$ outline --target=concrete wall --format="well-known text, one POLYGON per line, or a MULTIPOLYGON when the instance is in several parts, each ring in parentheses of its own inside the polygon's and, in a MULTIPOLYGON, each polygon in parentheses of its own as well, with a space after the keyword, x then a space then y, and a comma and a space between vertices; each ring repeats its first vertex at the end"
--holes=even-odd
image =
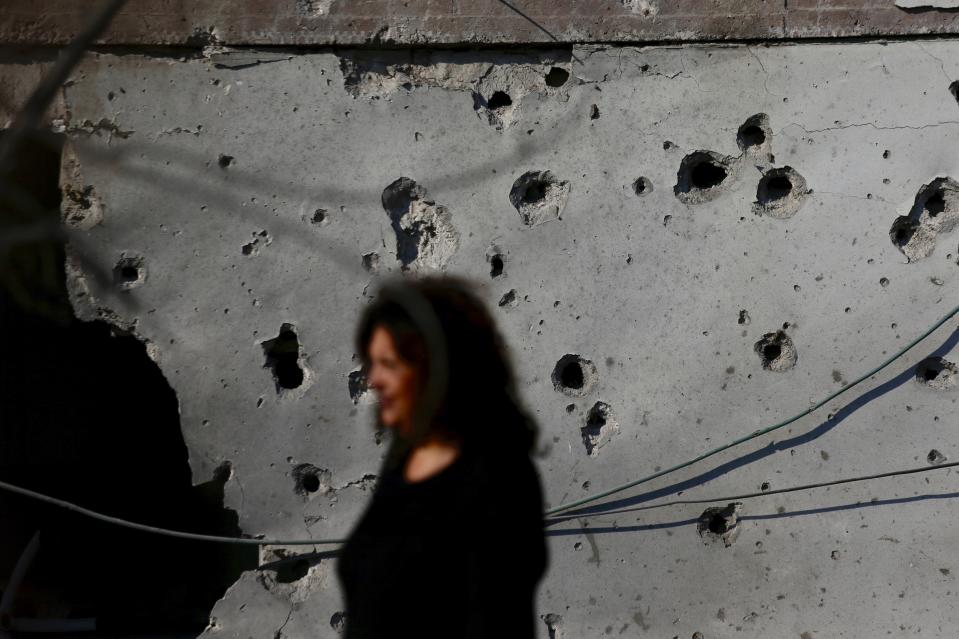
MULTIPOLYGON (((959 107, 949 85, 959 76, 959 42, 943 41, 746 46, 581 47, 523 52, 209 51, 203 58, 99 53, 83 61, 65 92, 65 220, 78 231, 76 246, 108 275, 102 279, 75 263, 68 268, 75 310, 136 331, 176 392, 195 484, 229 469, 225 500, 248 535, 316 539, 345 536, 365 505, 384 447, 369 429, 374 407, 359 378, 351 341, 355 318, 385 273, 445 270, 475 278, 507 337, 526 401, 543 427, 536 460, 552 507, 675 463, 797 413, 879 364, 947 312, 958 299, 959 166, 953 139, 959 127, 959 107), (585 378, 581 390, 554 385, 557 362, 580 361, 585 378), (271 369, 266 351, 277 337, 298 359, 271 369), (410 236, 414 220, 434 226, 432 240, 410 236), (493 256, 502 259, 502 274, 490 276, 493 256)), ((733 536, 698 531, 703 505, 623 511, 681 491, 687 499, 726 495, 922 465, 933 450, 955 459, 956 389, 952 364, 923 384, 915 366, 930 356, 958 359, 953 320, 888 369, 783 430, 620 496, 613 510, 550 527, 551 566, 538 598, 541 637, 778 637, 953 636, 957 533, 951 470, 743 501, 733 536)), ((289 584, 267 571, 247 571, 213 609, 205 637, 333 637, 342 607, 331 559, 322 559, 289 584)), ((492 544, 509 544, 509 522, 504 522, 492 544)))

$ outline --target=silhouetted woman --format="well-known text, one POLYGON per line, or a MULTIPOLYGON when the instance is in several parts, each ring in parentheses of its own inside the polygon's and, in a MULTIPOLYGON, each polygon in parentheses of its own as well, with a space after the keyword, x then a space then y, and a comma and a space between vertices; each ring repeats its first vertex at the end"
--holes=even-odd
POLYGON ((337 570, 346 600, 346 638, 534 638, 536 590, 548 564, 543 532, 543 502, 540 481, 529 455, 535 439, 536 426, 519 401, 504 342, 483 302, 473 292, 468 281, 452 275, 399 278, 383 286, 362 315, 356 333, 356 352, 361 355, 367 382, 379 398, 377 426, 391 429, 392 437, 371 501, 340 554, 337 570))

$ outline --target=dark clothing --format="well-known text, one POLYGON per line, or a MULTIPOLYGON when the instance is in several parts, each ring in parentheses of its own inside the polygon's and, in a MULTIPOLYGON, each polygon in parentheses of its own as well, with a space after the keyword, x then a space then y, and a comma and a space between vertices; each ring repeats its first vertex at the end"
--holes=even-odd
POLYGON ((540 479, 528 455, 522 451, 505 453, 464 448, 453 463, 422 482, 407 483, 402 475, 405 460, 381 476, 368 507, 339 555, 337 569, 346 602, 346 639, 417 638, 533 638, 535 634, 535 592, 548 564, 544 536, 540 479))

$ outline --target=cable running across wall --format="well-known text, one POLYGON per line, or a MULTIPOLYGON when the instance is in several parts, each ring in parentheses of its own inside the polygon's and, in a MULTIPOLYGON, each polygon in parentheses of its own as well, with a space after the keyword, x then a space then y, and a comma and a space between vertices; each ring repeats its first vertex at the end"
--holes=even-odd
MULTIPOLYGON (((689 466, 717 453, 782 427, 813 411, 865 379, 875 374, 903 355, 919 342, 959 312, 958 305, 946 315, 882 364, 808 409, 785 421, 750 434, 707 452, 692 460, 610 489, 599 494, 545 511, 544 515, 553 521, 561 520, 550 515, 593 501, 689 466)), ((4 482, 0 481, 0 488, 61 506, 110 523, 146 531, 189 539, 230 543, 265 545, 328 545, 345 543, 344 539, 285 540, 271 539, 239 538, 189 533, 149 526, 98 513, 75 504, 4 482)), ((650 509, 686 503, 710 503, 803 490, 845 483, 864 481, 886 477, 932 471, 957 466, 959 462, 930 466, 834 481, 729 497, 700 500, 681 500, 648 506, 641 509, 650 509)))

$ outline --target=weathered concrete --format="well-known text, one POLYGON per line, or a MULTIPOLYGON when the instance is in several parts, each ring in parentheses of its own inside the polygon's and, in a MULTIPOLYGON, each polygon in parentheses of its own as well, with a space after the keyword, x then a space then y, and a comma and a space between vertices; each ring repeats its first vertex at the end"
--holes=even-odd
MULTIPOLYGON (((355 319, 379 278, 427 255, 416 269, 442 268, 475 278, 495 312, 513 353, 524 396, 543 428, 537 459, 551 506, 634 478, 795 414, 879 363, 943 315, 959 298, 959 234, 950 225, 953 197, 927 185, 959 174, 952 138, 959 128, 959 107, 948 86, 959 76, 959 40, 923 43, 574 49, 528 53, 259 54, 247 51, 189 60, 101 54, 86 59, 65 91, 71 149, 63 186, 78 195, 68 216, 111 281, 99 283, 82 267, 70 270, 76 310, 132 329, 144 340, 177 394, 195 484, 231 462, 225 498, 248 535, 327 538, 345 535, 366 502, 383 448, 368 427, 374 406, 358 377, 351 342, 355 319), (521 176, 546 170, 560 184, 563 206, 530 224, 522 208, 557 194, 550 186, 521 176), (931 252, 907 260, 908 238, 890 235, 896 219, 914 213, 931 252), (410 247, 407 217, 450 227, 410 247)), ((550 527, 551 568, 539 594, 540 636, 781 637, 951 636, 957 623, 954 490, 950 471, 750 500, 706 514, 704 505, 622 512, 657 495, 718 496, 914 466, 956 456, 955 319, 883 373, 784 430, 643 487, 645 497, 619 502, 616 511, 550 527)), ((341 605, 330 559, 321 559, 291 584, 248 572, 215 607, 206 637, 335 636, 341 605)), ((501 535, 489 544, 509 544, 510 522, 501 522, 501 535)))
MULTIPOLYGON (((959 18, 953 3, 939 0, 847 0, 841 3, 819 0, 528 0, 479 0, 383 2, 379 0, 221 0, 210 2, 170 2, 162 0, 130 0, 98 41, 103 44, 172 45, 327 45, 394 44, 403 45, 622 42, 891 36, 913 34, 954 34, 959 32, 959 18)), ((61 2, 53 9, 29 0, 6 0, 0 19, 0 42, 28 44, 65 44, 78 33, 90 13, 88 3, 61 2)))

